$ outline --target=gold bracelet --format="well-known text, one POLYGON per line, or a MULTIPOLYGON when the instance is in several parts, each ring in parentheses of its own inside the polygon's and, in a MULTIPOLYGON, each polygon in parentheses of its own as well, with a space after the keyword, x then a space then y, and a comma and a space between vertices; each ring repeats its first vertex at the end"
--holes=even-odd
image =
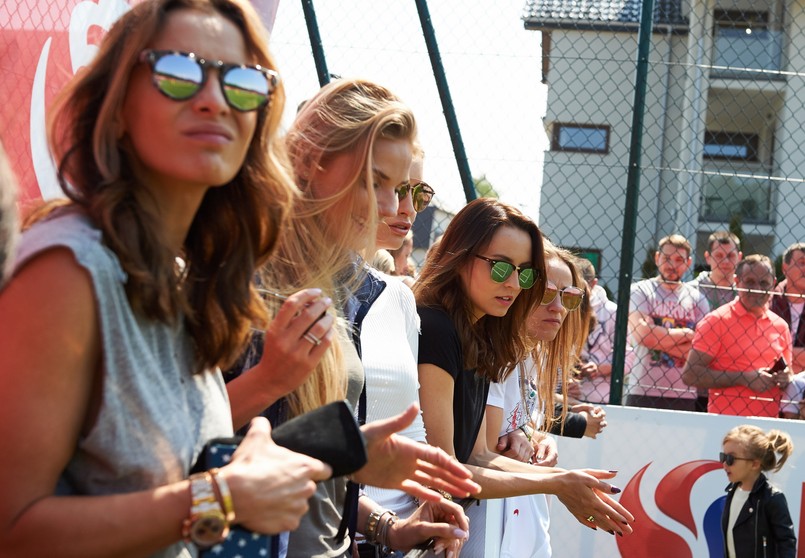
POLYGON ((432 487, 427 487, 439 493, 444 499, 449 501, 453 501, 453 495, 444 490, 432 487))
POLYGON ((375 544, 377 541, 377 534, 378 524, 381 517, 386 511, 378 508, 374 510, 370 513, 363 533, 369 543, 375 544))
POLYGON ((233 523, 235 519, 235 514, 233 501, 231 492, 225 479, 219 474, 220 470, 217 468, 213 468, 209 470, 211 476, 212 482, 216 492, 216 496, 222 508, 228 523, 233 523))
POLYGON ((390 527, 396 523, 397 518, 397 514, 391 510, 386 510, 380 517, 381 521, 384 516, 388 514, 388 518, 384 521, 380 522, 377 539, 378 544, 386 550, 390 549, 389 540, 389 533, 390 527))

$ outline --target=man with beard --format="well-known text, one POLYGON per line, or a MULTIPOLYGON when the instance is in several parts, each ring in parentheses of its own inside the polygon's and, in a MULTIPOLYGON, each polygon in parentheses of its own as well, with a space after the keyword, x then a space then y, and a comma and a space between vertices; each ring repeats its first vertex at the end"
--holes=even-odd
POLYGON ((709 311, 708 303, 697 288, 681 282, 682 277, 692 263, 690 243, 681 235, 675 234, 660 239, 655 261, 659 276, 635 283, 631 289, 629 323, 629 333, 635 346, 634 363, 629 374, 625 404, 631 406, 694 411, 696 407, 697 391, 682 381, 682 369, 691 346, 695 326, 709 311))
POLYGON ((791 380, 791 369, 783 364, 778 371, 769 370, 781 356, 791 363, 791 331, 786 321, 769 310, 768 303, 775 281, 772 261, 766 256, 755 254, 747 257, 740 262, 736 270, 737 299, 706 316, 698 325, 683 373, 683 379, 689 385, 709 388, 708 412, 744 416, 779 417, 783 392, 791 380))
POLYGON ((737 264, 741 261, 742 257, 740 246, 740 241, 736 235, 727 231, 716 231, 708 237, 708 249, 703 254, 710 271, 703 271, 693 280, 688 282, 691 286, 696 286, 707 300, 711 311, 732 301, 735 297, 735 272, 737 264))
MULTIPOLYGON (((703 271, 693 280, 687 283, 691 285, 697 287, 708 302, 710 312, 730 302, 735 298, 735 272, 737 264, 742 260, 742 254, 740 247, 740 241, 736 235, 728 231, 723 230, 714 232, 708 237, 708 249, 703 254, 710 271, 703 271)), ((697 406, 695 410, 706 413, 708 405, 708 390, 701 387, 698 391, 697 406)))

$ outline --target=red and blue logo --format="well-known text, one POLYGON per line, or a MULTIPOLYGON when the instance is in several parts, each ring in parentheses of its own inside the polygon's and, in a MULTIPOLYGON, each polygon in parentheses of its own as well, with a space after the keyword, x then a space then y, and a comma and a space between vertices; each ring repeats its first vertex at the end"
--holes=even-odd
MULTIPOLYGON (((698 460, 681 464, 667 473, 658 483, 655 492, 655 502, 658 510, 684 527, 698 540, 703 537, 706 542, 709 558, 723 558, 723 541, 720 524, 723 507, 726 497, 721 495, 709 504, 702 521, 701 531, 696 523, 691 505, 691 493, 696 482, 705 474, 722 468, 718 462, 710 460, 698 460)), ((693 558, 693 553, 687 541, 677 533, 660 525, 651 518, 642 504, 640 497, 640 488, 645 472, 652 463, 648 463, 627 483, 619 501, 635 515, 634 532, 627 537, 617 538, 618 550, 623 558, 644 558, 648 556, 655 558, 693 558)))

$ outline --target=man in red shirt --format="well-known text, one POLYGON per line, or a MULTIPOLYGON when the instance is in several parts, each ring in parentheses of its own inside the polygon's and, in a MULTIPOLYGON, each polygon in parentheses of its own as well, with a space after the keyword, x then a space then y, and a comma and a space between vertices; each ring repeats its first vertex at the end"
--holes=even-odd
POLYGON ((791 370, 787 367, 781 371, 771 373, 769 369, 781 355, 790 363, 792 356, 792 343, 789 326, 784 320, 769 310, 768 303, 775 281, 772 263, 768 257, 761 255, 750 255, 740 262, 736 270, 737 298, 707 315, 699 322, 683 372, 683 379, 688 385, 709 388, 708 412, 744 416, 779 417, 782 394, 781 389, 787 386, 791 378, 791 370))

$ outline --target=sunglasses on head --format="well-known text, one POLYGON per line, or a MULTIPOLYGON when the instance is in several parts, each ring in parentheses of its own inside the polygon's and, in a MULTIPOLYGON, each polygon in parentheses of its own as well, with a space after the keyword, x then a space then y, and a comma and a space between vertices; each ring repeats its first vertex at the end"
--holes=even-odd
POLYGON ((424 182, 420 182, 413 184, 405 182, 394 189, 400 202, 404 200, 410 191, 412 195, 414 210, 418 213, 424 210, 429 204, 435 192, 429 185, 424 182))
POLYGON ((739 460, 754 461, 754 459, 748 458, 739 457, 721 452, 719 454, 719 462, 724 463, 729 466, 731 466, 734 464, 735 460, 739 460))
POLYGON ((516 269, 518 273, 518 283, 521 289, 529 289, 533 286, 537 279, 539 274, 537 269, 531 268, 522 268, 506 261, 496 260, 479 255, 475 257, 491 263, 491 278, 498 283, 503 283, 516 269))
POLYGON ((226 63, 222 61, 213 61, 198 57, 194 54, 174 51, 146 50, 140 54, 140 62, 148 62, 151 67, 154 86, 167 97, 177 101, 188 100, 201 91, 207 81, 209 68, 218 68, 218 79, 227 104, 234 109, 243 112, 256 110, 268 104, 271 94, 278 84, 279 76, 277 72, 257 65, 252 66, 226 63))
POLYGON ((584 292, 578 287, 569 286, 559 290, 553 285, 549 283, 546 286, 541 303, 541 305, 549 305, 556 297, 559 293, 561 303, 563 307, 570 311, 577 309, 580 305, 584 297, 584 292))

